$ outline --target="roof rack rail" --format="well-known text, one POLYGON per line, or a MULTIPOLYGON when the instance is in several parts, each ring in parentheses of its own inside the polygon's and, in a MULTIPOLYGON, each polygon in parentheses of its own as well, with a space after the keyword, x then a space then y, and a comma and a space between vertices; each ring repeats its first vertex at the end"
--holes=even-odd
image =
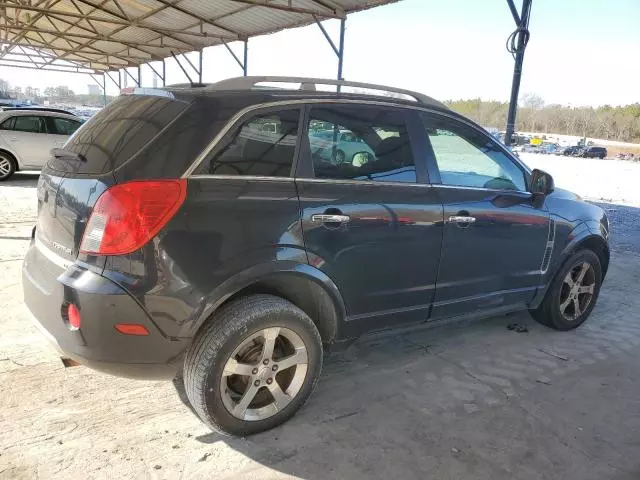
POLYGON ((260 83, 300 83, 300 90, 312 91, 316 90, 316 85, 330 85, 354 87, 405 95, 424 105, 437 106, 443 108, 447 108, 445 105, 429 96, 409 90, 367 83, 339 80, 299 77, 273 76, 245 76, 226 79, 203 87, 212 90, 248 90, 253 88, 260 83))

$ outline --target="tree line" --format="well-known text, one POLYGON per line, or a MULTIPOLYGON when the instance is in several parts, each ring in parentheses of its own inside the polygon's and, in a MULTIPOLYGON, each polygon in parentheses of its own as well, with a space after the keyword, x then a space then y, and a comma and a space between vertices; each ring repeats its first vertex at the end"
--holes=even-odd
MULTIPOLYGON (((0 98, 28 101, 35 103, 42 103, 45 99, 52 103, 75 104, 79 104, 95 106, 103 106, 104 99, 102 94, 97 95, 77 94, 67 86, 51 86, 47 87, 43 90, 29 86, 23 88, 20 86, 11 86, 5 79, 0 79, 0 98)), ((108 102, 114 97, 108 96, 108 102)))
MULTIPOLYGON (((627 142, 640 143, 640 103, 614 107, 607 105, 596 107, 574 107, 558 105, 545 105, 543 100, 535 94, 527 94, 520 99, 516 123, 516 131, 562 134, 627 142)), ((484 127, 494 127, 504 131, 506 127, 508 102, 484 101, 480 99, 471 100, 452 100, 445 102, 453 110, 471 118, 484 127)))

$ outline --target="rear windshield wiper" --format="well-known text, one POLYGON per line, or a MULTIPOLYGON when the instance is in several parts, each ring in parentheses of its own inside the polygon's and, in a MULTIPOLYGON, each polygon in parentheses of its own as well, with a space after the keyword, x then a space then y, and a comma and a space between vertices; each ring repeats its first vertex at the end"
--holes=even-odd
POLYGON ((55 148, 51 150, 51 154, 56 158, 68 158, 82 161, 83 162, 88 162, 85 156, 79 153, 69 150, 61 148, 55 148))

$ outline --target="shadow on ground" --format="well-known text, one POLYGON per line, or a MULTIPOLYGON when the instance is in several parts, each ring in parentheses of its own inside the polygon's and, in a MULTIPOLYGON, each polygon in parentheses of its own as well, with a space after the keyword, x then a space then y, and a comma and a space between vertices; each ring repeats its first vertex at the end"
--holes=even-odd
POLYGON ((17 172, 6 180, 0 183, 0 188, 3 186, 21 187, 28 188, 33 188, 37 186, 39 176, 39 172, 17 172))

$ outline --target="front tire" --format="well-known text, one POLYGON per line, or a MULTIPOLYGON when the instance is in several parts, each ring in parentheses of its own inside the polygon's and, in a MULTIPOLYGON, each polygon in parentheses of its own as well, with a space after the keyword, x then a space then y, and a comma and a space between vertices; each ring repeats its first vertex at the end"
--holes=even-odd
POLYGON ((239 299, 222 307, 196 337, 185 358, 184 380, 186 393, 195 411, 205 424, 220 432, 240 436, 245 436, 273 428, 292 417, 308 398, 317 383, 322 367, 322 342, 318 331, 312 320, 300 309, 291 303, 276 296, 259 294, 239 299))
POLYGON ((532 315, 539 323, 554 329, 564 331, 576 328, 586 321, 595 306, 602 282, 602 268, 598 257, 592 250, 580 250, 572 255, 557 273, 539 308, 530 311, 532 315))

